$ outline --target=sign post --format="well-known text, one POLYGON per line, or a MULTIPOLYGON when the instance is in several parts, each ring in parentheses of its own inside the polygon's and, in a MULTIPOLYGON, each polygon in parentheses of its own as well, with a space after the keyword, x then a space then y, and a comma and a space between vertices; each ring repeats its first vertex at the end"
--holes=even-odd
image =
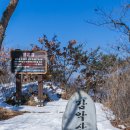
POLYGON ((20 105, 21 103, 21 96, 22 90, 20 89, 22 89, 21 76, 20 74, 16 74, 16 101, 17 105, 20 105))
POLYGON ((21 91, 22 87, 21 89, 22 84, 21 79, 21 74, 33 74, 38 75, 38 98, 40 102, 40 106, 42 106, 43 96, 43 74, 46 74, 47 70, 47 52, 45 51, 29 51, 23 50, 25 51, 20 50, 16 49, 18 50, 12 50, 11 53, 11 72, 16 74, 16 100, 18 103, 19 106, 21 99, 21 93, 22 95, 21 91))
POLYGON ((43 106, 43 75, 39 74, 38 77, 38 95, 39 103, 40 107, 43 106))

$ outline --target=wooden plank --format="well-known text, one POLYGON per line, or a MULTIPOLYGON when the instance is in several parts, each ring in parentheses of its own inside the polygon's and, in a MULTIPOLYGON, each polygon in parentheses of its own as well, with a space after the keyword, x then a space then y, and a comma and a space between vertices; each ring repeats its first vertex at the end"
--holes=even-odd
POLYGON ((21 75, 20 74, 16 74, 16 102, 19 106, 21 104, 21 100, 22 92, 22 86, 21 75))
POLYGON ((43 75, 39 74, 38 77, 38 95, 39 103, 40 107, 43 106, 43 75))

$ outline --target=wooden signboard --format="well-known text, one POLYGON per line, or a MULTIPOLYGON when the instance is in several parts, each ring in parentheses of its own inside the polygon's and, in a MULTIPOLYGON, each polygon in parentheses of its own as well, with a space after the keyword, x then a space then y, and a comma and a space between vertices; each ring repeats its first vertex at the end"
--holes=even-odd
POLYGON ((21 103, 21 97, 22 93, 21 88, 22 90, 21 74, 37 74, 38 76, 38 96, 39 102, 41 107, 43 103, 43 74, 46 74, 47 70, 47 52, 45 51, 28 51, 24 50, 24 51, 18 49, 16 50, 12 50, 11 53, 11 69, 12 73, 15 73, 16 75, 16 101, 19 106, 21 103))
POLYGON ((18 50, 14 50, 12 51, 11 52, 11 70, 13 73, 20 74, 45 74, 47 71, 47 55, 46 51, 26 51, 18 50))
POLYGON ((96 114, 95 105, 93 101, 88 94, 87 94, 83 91, 80 90, 74 94, 70 99, 67 105, 66 110, 63 116, 62 123, 62 130, 97 130, 96 118, 96 114))

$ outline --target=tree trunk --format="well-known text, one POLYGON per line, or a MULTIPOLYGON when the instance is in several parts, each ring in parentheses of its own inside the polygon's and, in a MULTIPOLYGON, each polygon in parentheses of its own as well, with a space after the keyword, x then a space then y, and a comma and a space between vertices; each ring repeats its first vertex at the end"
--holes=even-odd
POLYGON ((3 13, 2 18, 0 20, 0 51, 1 49, 3 40, 4 40, 6 28, 7 28, 9 21, 15 10, 19 1, 20 0, 10 0, 10 3, 9 4, 3 13))

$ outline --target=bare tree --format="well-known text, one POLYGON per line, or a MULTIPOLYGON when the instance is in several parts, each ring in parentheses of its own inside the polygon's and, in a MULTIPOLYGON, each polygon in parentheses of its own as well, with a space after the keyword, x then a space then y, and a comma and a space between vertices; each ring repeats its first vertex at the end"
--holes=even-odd
POLYGON ((98 16, 99 14, 99 21, 95 21, 97 22, 91 20, 87 20, 87 23, 93 24, 97 26, 111 25, 110 26, 110 27, 124 33, 124 34, 128 36, 129 40, 130 43, 130 30, 129 21, 125 20, 129 18, 130 6, 130 4, 128 3, 122 6, 120 11, 117 12, 121 15, 117 16, 119 15, 117 14, 113 11, 109 11, 109 13, 108 13, 104 10, 100 8, 95 9, 94 11, 95 11, 98 16))
POLYGON ((16 8, 19 1, 20 0, 10 0, 10 2, 7 7, 3 13, 3 14, 0 20, 0 48, 1 50, 3 39, 4 41, 5 33, 5 32, 11 17, 13 14, 16 8))

